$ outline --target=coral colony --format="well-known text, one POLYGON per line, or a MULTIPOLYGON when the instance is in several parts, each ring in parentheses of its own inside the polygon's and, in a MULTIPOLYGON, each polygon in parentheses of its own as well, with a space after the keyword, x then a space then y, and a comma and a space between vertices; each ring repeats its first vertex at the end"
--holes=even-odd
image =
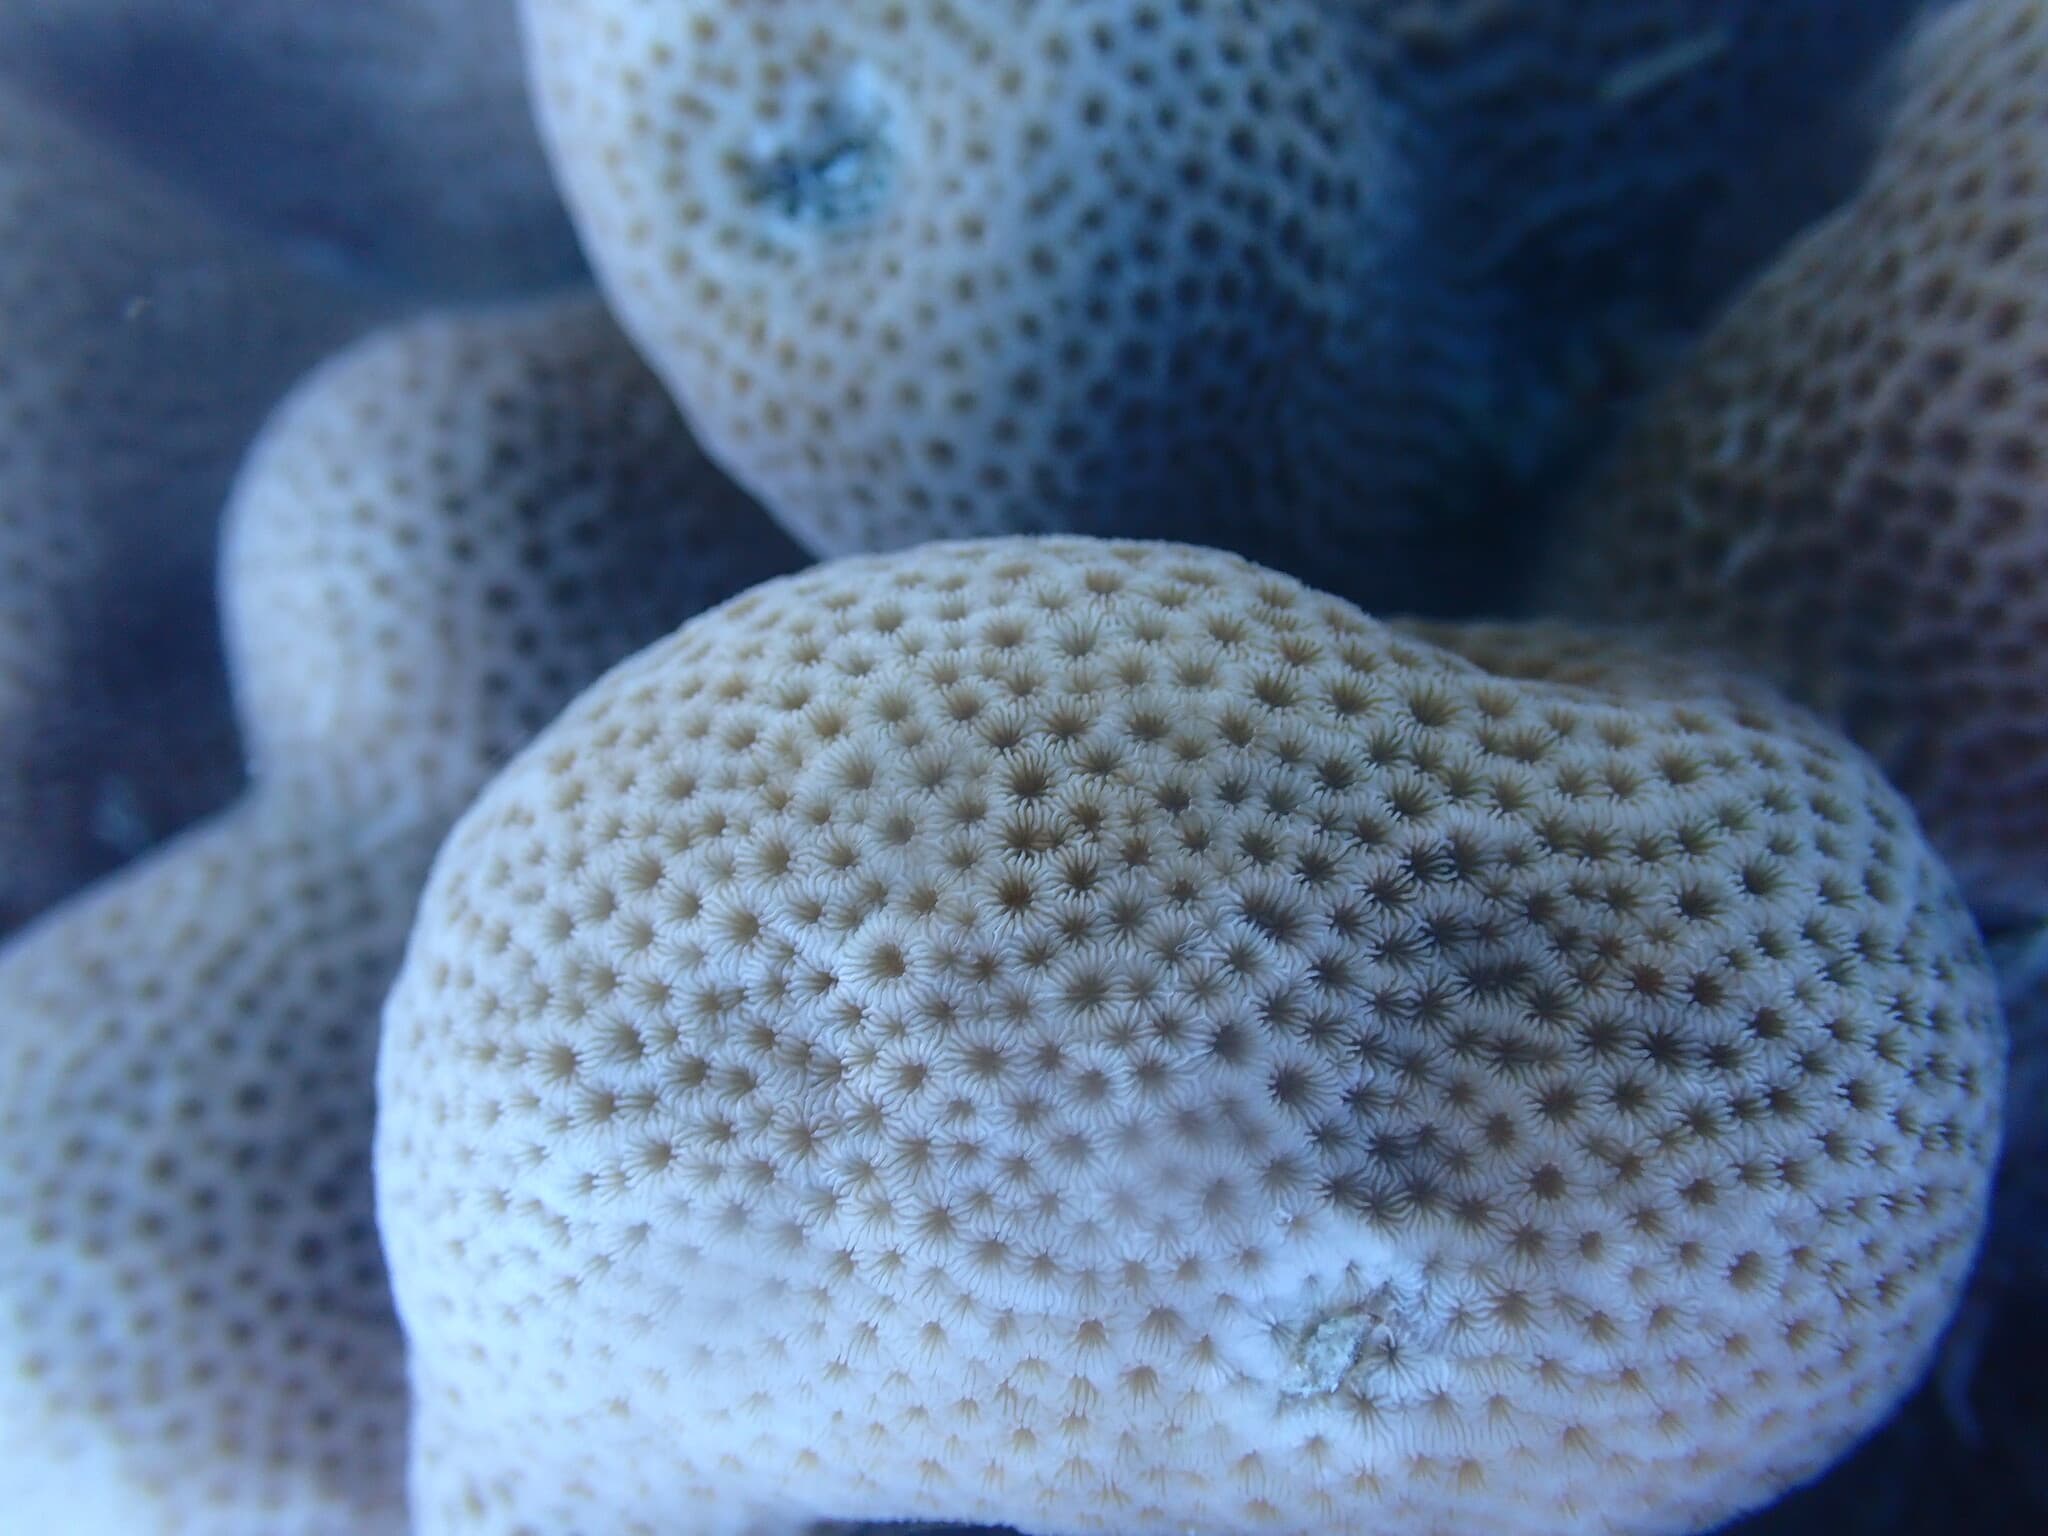
POLYGON ((1037 1529, 1566 1530, 1590 1517, 1624 1529, 1699 1530, 1821 1465, 1880 1414, 1923 1360, 1970 1262, 1996 1144, 2002 1047, 1992 978, 1968 914, 1898 798, 1862 757, 1788 704, 1615 647, 1554 683, 1553 631, 1484 632, 1476 665, 1448 627, 1431 644, 1231 555, 1058 538, 959 543, 829 563, 712 611, 604 678, 482 795, 445 845, 388 1008, 378 1082, 378 1208, 412 1352, 414 1516, 421 1529, 636 1530, 686 1506, 700 1530, 798 1529, 817 1517, 959 1519, 1037 1529))
POLYGON ((0 1528, 127 1536, 792 1536, 822 1521, 1005 1525, 1030 1536, 1693 1536, 1833 1497, 1859 1531, 1938 1530, 1845 1457, 1905 1411, 1961 1463, 1938 1519, 2019 1532, 2048 1521, 2039 1421, 1998 1396, 2000 1320, 2042 1304, 2048 946, 2042 433, 2048 0, 360 0, 77 0, 0 17, 0 979, 0 1528))

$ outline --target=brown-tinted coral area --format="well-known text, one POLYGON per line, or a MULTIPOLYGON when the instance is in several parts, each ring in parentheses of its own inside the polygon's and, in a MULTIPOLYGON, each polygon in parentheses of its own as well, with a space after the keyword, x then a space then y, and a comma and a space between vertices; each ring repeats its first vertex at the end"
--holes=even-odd
POLYGON ((1982 0, 1938 15, 1912 52, 1900 111, 1866 189, 1851 205, 1803 238, 1741 298, 1618 452, 1559 541, 1560 575, 1546 599, 1581 614, 1672 623, 1690 639, 1738 652, 1847 728, 1905 789, 1982 912, 2024 916, 2048 907, 2048 493, 2048 8, 2034 0, 1982 0))

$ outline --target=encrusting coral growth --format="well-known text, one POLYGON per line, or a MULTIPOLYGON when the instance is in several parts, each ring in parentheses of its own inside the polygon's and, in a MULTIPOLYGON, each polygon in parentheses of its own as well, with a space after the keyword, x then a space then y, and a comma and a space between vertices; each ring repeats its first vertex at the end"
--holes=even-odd
POLYGON ((1581 615, 1672 623, 1688 639, 1737 651, 1850 731, 1902 787, 1980 913, 2002 919, 2048 913, 2048 696, 2040 672, 2048 619, 2048 503, 2041 436, 2048 391, 2041 350, 2048 337, 2048 5, 2039 0, 1975 0, 1935 16, 1906 60, 1900 109, 1864 192, 1789 250, 1734 306, 1588 492, 1577 524, 1564 530, 1545 603, 1581 615))
POLYGON ((508 295, 573 279, 581 261, 528 112, 513 0, 9 0, 0 11, 0 70, 60 105, 220 211, 374 282, 447 298, 508 295))
POLYGON ((249 438, 290 381, 371 320, 363 304, 290 267, 2 84, 0 91, 0 505, 0 933, 233 794, 241 774, 211 601, 218 511, 249 438))
POLYGON ((412 1351, 417 1531, 585 1531, 795 1531, 816 1517, 996 1521, 1034 1531, 1695 1532, 1811 1474, 1876 1421, 1921 1368, 1968 1270, 1996 1148, 2003 1045, 1993 981, 1968 915, 1902 802, 1858 752, 1760 687, 1551 628, 1408 631, 1229 555, 1177 546, 1018 538, 835 562, 745 594, 610 672, 491 784, 441 849, 384 1020, 375 1162, 379 1218, 412 1351))
POLYGON ((0 952, 0 1504, 8 1528, 91 1536, 360 1536, 403 1530, 404 1360, 374 1231, 368 1167, 376 1022, 434 846, 483 778, 601 669, 690 613, 798 560, 769 521, 696 454, 663 392, 593 298, 422 322, 373 337, 315 372, 272 418, 236 487, 223 578, 234 676, 252 762, 252 787, 237 805, 34 924, 0 952))

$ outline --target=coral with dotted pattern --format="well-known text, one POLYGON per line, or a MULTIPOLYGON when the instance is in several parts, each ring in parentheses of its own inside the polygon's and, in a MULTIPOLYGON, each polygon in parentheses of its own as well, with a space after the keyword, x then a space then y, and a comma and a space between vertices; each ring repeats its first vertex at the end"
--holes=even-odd
POLYGON ((1056 538, 947 545, 835 563, 749 592, 612 671, 493 782, 443 845, 385 1015, 375 1156, 379 1220, 412 1353, 418 1531, 793 1532, 815 1517, 1000 1521, 1033 1532, 1677 1532, 1698 1530, 1811 1474, 1879 1418, 1920 1369, 1969 1267, 1994 1156, 2003 1046, 1994 985, 1966 910, 1899 799, 1855 749, 1757 687, 1547 629, 1409 632, 1228 554, 1056 538))
POLYGON ((526 0, 537 107, 580 229, 617 311, 717 457, 814 551, 839 554, 977 534, 1071 531, 1211 541, 1381 597, 1413 601, 1450 535, 1420 514, 1481 455, 1473 439, 1497 407, 1487 337, 1423 267, 1397 125, 1370 85, 1366 8, 1317 0, 955 4, 812 0, 761 8, 750 0, 526 0))
POLYGON ((0 14, 0 68, 228 217, 376 283, 450 300, 513 295, 573 279, 581 270, 577 248, 528 110, 515 0, 11 0, 0 14))
POLYGON ((1994 915, 2048 912, 2048 695, 2041 683, 2042 641, 2048 634, 2048 495, 2041 438, 2048 415, 2048 300, 2048 6, 2037 0, 1973 0, 1938 15, 1915 44, 1897 117, 1865 192, 1796 245, 1737 303, 1587 493, 1582 518, 1564 534, 1548 601, 1583 615, 1677 623, 1688 637, 1738 650, 1849 730, 1903 787, 1975 906, 1994 915))
POLYGON ((35 923, 0 953, 0 1522, 75 1536, 358 1536, 403 1530, 404 1361, 372 1221, 369 1157, 375 1025, 434 846, 483 777, 603 667, 709 602, 796 561, 764 516, 702 463, 661 390, 593 300, 420 323, 369 340, 318 371, 278 412, 251 458, 232 508, 224 587, 254 785, 241 803, 35 923))
POLYGON ((238 459, 268 409, 298 374, 368 321, 363 304, 286 266, 3 84, 0 91, 0 467, 0 934, 164 833, 227 802, 240 771, 212 604, 215 526, 238 459), (143 651, 178 676, 175 687, 133 658, 143 651))

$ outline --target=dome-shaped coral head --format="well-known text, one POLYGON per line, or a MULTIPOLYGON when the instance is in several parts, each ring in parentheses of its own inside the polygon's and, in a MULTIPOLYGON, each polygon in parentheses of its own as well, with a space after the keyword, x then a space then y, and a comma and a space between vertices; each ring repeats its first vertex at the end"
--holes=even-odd
POLYGON ((594 295, 435 316, 384 333, 318 369, 277 412, 243 468, 221 568, 235 695, 260 778, 285 776, 312 762, 330 788, 391 814, 460 810, 486 778, 612 661, 716 600, 805 563, 802 554, 758 508, 703 459, 664 393, 594 295))
POLYGON ((1905 61, 1904 99, 1864 193, 1792 248, 1733 308, 1587 492, 1580 521, 1559 540, 1559 571, 1544 599, 1577 614, 1678 624, 1688 637, 1740 651, 1863 743, 1904 789, 1974 905, 1994 918, 2048 913, 2048 692, 2041 683, 2042 637, 2048 617, 2048 461, 2040 437, 2048 383, 2040 358, 2048 327, 2048 5, 2039 0, 1973 0, 1937 14, 1905 61))
POLYGON ((253 784, 238 805, 52 912, 0 950, 0 1527, 90 1536, 379 1536, 404 1529, 404 1353, 375 1236, 369 1168, 376 1025, 435 846, 485 777, 586 682, 685 615, 796 562, 776 528, 696 452, 663 392, 593 297, 430 319, 374 336, 313 373, 273 416, 236 490, 224 583, 253 784))
POLYGON ((415 1390, 413 1497, 418 1530, 794 1531, 815 1517, 999 1521, 1033 1532, 1692 1532, 1813 1472, 1879 1417, 1920 1368, 1970 1262, 1995 1149, 2002 1043, 1994 986, 1967 913, 1897 796, 1854 749, 1760 690, 1542 630, 1410 634, 1236 557, 1184 547, 1060 539, 974 542, 850 560, 756 589, 612 671, 488 788, 443 846, 384 1019, 375 1174, 415 1390))
POLYGON ((708 449, 815 552, 838 555, 960 535, 1070 531, 1204 539, 1413 605, 1438 563, 1471 556, 1423 514, 1481 458, 1470 437, 1509 406, 1489 392, 1479 317, 1449 303, 1418 256, 1398 129, 1368 80, 1369 7, 1312 0, 957 4, 886 0, 525 0, 537 109, 589 251, 621 319, 681 401, 708 449))

